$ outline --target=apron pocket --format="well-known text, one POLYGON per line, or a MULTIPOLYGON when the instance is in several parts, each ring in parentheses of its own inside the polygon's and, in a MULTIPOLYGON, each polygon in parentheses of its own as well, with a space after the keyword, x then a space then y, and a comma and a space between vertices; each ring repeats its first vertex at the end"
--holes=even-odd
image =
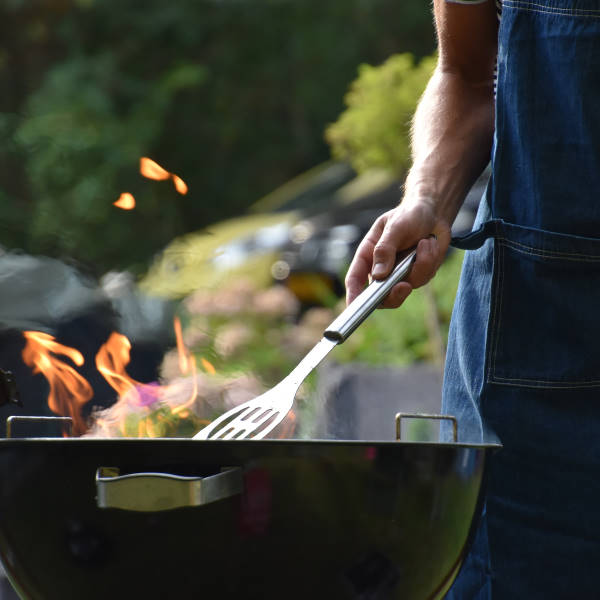
POLYGON ((495 221, 494 272, 488 341, 486 349, 486 378, 489 383, 536 388, 562 388, 566 389, 600 387, 600 318, 596 315, 600 304, 600 239, 586 238, 532 229, 495 221))

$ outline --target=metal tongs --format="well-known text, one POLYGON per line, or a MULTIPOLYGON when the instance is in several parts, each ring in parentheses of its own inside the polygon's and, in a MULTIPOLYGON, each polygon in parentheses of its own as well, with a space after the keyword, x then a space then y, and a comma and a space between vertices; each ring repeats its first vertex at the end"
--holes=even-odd
POLYGON ((292 407, 297 390, 308 375, 313 371, 335 346, 345 341, 355 330, 380 304, 395 285, 408 275, 416 255, 416 249, 411 249, 398 263, 390 275, 385 279, 372 281, 329 326, 324 332, 322 339, 316 344, 287 377, 271 389, 252 400, 242 404, 228 411, 198 432, 193 439, 261 439, 276 427, 286 416, 292 407))

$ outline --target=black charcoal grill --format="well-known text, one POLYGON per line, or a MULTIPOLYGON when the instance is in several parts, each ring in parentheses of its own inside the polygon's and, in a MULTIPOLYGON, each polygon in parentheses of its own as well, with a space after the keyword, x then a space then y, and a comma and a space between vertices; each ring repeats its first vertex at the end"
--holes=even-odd
MULTIPOLYGON (((201 441, 185 439, 10 438, 0 440, 0 555, 12 582, 23 598, 45 600, 127 598, 163 599, 182 598, 390 599, 415 600, 442 598, 460 569, 478 514, 487 458, 499 445, 390 441, 297 440, 201 441)), ((21 423, 12 423, 11 436, 21 423)))

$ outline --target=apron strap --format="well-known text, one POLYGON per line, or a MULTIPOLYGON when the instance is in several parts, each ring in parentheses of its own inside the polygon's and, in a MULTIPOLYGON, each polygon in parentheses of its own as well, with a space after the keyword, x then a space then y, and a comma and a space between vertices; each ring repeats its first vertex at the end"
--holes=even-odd
POLYGON ((501 219, 493 219, 485 222, 477 229, 464 236, 451 238, 451 246, 458 249, 465 250, 475 250, 481 247, 486 240, 493 237, 497 237, 500 229, 506 223, 501 219))

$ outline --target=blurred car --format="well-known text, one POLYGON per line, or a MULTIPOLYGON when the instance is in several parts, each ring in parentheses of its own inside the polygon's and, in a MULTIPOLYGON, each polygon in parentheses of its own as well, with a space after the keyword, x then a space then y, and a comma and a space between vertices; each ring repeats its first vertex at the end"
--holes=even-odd
POLYGON ((155 260, 140 284, 141 289, 147 293, 170 298, 181 298, 200 288, 209 289, 219 287, 232 277, 245 274, 259 285, 272 284, 271 266, 278 260, 282 248, 288 243, 293 226, 302 219, 330 209, 337 189, 356 177, 354 170, 346 163, 330 161, 317 166, 281 186, 254 204, 244 215, 211 225, 200 231, 181 236, 172 241, 155 260))
MULTIPOLYGON (((221 286, 230 278, 241 275, 247 276, 262 287, 277 282, 288 287, 304 306, 333 304, 344 294, 344 275, 358 244, 378 215, 397 205, 401 195, 399 180, 384 170, 372 170, 358 175, 347 163, 331 161, 322 164, 293 179, 254 204, 244 216, 224 221, 174 240, 157 258, 140 285, 144 292, 171 298, 183 297, 198 289, 211 289, 221 286)), ((470 230, 487 177, 485 173, 470 193, 455 223, 453 235, 470 230)))
POLYGON ((272 264, 271 271, 273 278, 287 286, 304 305, 316 305, 331 304, 344 294, 344 275, 358 245, 377 217, 397 204, 400 198, 400 182, 387 172, 373 170, 357 176, 336 190, 332 195, 328 209, 304 216, 291 227, 287 243, 281 248, 279 259, 272 264))
MULTIPOLYGON (((272 276, 286 285, 304 305, 317 305, 330 304, 344 295, 344 275, 360 242, 378 216, 396 205, 400 198, 400 183, 385 172, 372 171, 356 177, 334 192, 329 210, 303 218, 291 227, 288 242, 281 249, 281 255, 271 268, 272 276)), ((479 204, 490 176, 487 169, 477 181, 467 196, 452 227, 452 236, 460 236, 471 230, 479 204)))

